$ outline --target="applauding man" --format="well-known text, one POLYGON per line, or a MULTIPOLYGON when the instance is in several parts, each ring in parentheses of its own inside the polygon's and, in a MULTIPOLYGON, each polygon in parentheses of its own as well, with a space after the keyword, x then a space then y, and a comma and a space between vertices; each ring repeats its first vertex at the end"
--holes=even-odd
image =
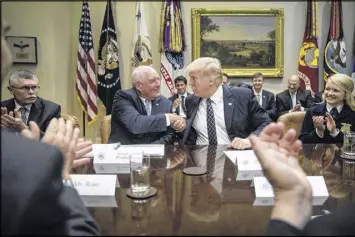
POLYGON ((186 117, 186 97, 191 94, 186 91, 187 81, 187 79, 183 76, 177 76, 174 81, 175 87, 177 91, 177 94, 174 95, 169 98, 169 100, 171 100, 173 104, 173 107, 172 112, 183 117, 186 117))

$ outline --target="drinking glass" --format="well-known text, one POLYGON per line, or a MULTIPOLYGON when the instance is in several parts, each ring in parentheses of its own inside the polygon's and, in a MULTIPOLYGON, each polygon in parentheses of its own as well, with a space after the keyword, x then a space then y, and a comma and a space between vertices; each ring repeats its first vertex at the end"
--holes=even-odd
POLYGON ((344 154, 348 156, 355 156, 355 132, 350 132, 348 133, 344 133, 343 149, 342 147, 342 149, 344 154))
POLYGON ((144 155, 143 151, 138 151, 130 154, 130 182, 133 195, 138 197, 147 195, 149 193, 150 187, 150 157, 144 156, 144 155))

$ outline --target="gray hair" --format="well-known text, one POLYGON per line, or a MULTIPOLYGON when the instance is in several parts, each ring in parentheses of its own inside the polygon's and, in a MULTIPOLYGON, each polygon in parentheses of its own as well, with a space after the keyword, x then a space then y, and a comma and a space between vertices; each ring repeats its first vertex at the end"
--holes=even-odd
POLYGON ((24 69, 19 69, 21 70, 15 70, 17 71, 13 72, 9 78, 9 85, 12 85, 13 82, 18 79, 24 79, 33 80, 37 82, 38 82, 38 79, 36 75, 32 72, 28 70, 24 69))
POLYGON ((133 87, 135 87, 135 83, 138 81, 144 80, 146 79, 146 75, 150 72, 155 72, 154 68, 150 67, 152 66, 147 66, 144 65, 140 66, 139 66, 133 70, 132 75, 132 79, 133 87))
POLYGON ((195 60, 187 66, 186 71, 186 75, 189 75, 190 72, 195 71, 199 71, 206 72, 211 75, 212 79, 218 84, 222 84, 222 73, 221 64, 219 60, 220 59, 209 57, 202 57, 195 60))

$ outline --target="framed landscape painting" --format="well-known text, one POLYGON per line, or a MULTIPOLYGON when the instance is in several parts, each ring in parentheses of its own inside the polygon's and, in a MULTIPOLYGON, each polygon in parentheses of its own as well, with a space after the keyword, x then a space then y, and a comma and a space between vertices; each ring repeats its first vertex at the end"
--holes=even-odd
POLYGON ((261 72, 266 77, 283 77, 283 26, 284 14, 283 9, 218 9, 192 8, 192 58, 195 59, 201 57, 214 57, 219 59, 222 65, 222 70, 230 76, 239 77, 250 77, 257 72, 261 72))

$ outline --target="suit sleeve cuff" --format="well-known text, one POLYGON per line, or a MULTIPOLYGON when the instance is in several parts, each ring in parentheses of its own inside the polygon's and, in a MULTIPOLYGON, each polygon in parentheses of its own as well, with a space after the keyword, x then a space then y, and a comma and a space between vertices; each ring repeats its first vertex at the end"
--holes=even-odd
POLYGON ((322 133, 319 132, 318 128, 316 128, 316 134, 317 134, 319 138, 323 138, 324 136, 324 132, 322 133))
POLYGON ((170 125, 170 122, 168 114, 165 114, 167 127, 171 126, 170 125))
POLYGON ((333 138, 337 136, 339 133, 340 132, 338 128, 333 132, 335 133, 330 133, 330 134, 333 138))

